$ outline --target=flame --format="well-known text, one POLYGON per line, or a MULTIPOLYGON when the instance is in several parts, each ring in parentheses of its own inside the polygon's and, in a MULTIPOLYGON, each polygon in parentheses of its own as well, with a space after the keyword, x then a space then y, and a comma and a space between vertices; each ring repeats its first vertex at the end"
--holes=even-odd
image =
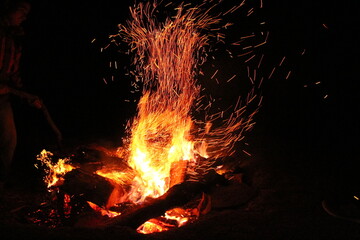
POLYGON ((178 161, 186 161, 193 158, 192 155, 193 144, 189 139, 191 134, 189 134, 192 124, 189 117, 185 117, 180 113, 168 110, 161 112, 148 112, 146 106, 154 104, 149 102, 148 97, 148 93, 141 99, 139 117, 133 128, 133 135, 130 146, 131 152, 129 164, 137 173, 135 180, 131 200, 136 202, 144 200, 147 196, 156 197, 163 195, 170 185, 170 180, 169 176, 172 164, 178 161))
MULTIPOLYGON (((210 16, 209 12, 211 8, 203 12, 201 6, 189 8, 182 4, 176 8, 176 14, 171 17, 167 17, 163 23, 159 23, 153 16, 157 9, 157 3, 140 3, 130 10, 131 18, 126 25, 119 25, 119 33, 111 38, 120 36, 122 40, 130 46, 130 51, 134 53, 134 58, 132 63, 136 69, 134 73, 136 84, 142 84, 142 94, 137 107, 137 115, 128 124, 128 136, 124 140, 124 146, 117 149, 115 154, 122 159, 126 159, 131 171, 106 167, 95 172, 115 185, 113 190, 104 209, 91 202, 87 202, 90 207, 104 216, 114 217, 122 213, 109 211, 110 207, 120 203, 129 202, 137 204, 144 202, 146 198, 156 198, 164 194, 171 186, 183 182, 185 178, 194 175, 191 171, 197 168, 205 169, 211 169, 212 162, 218 158, 231 155, 235 144, 243 138, 243 133, 251 129, 254 124, 252 120, 257 110, 246 116, 247 107, 257 96, 253 90, 249 92, 244 105, 240 101, 240 97, 234 108, 228 108, 232 114, 228 117, 224 117, 224 110, 210 115, 206 114, 211 106, 211 102, 207 105, 203 104, 202 88, 198 82, 199 66, 206 61, 206 52, 205 47, 209 45, 210 38, 214 37, 221 42, 223 37, 221 33, 211 34, 211 27, 219 23, 221 19, 210 16), (203 121, 194 118, 194 111, 204 113, 203 121)), ((188 209, 176 208, 168 211, 160 218, 150 219, 136 230, 142 233, 162 232, 173 227, 178 227, 194 220, 211 209, 211 200, 203 195, 198 208, 188 209)), ((75 168, 69 163, 69 159, 60 159, 55 165, 51 161, 52 153, 43 150, 38 158, 48 169, 45 181, 49 187, 56 185, 65 174, 75 168)))
POLYGON ((200 30, 218 21, 205 15, 198 15, 198 9, 194 8, 186 12, 180 5, 176 16, 165 21, 164 25, 158 24, 151 17, 149 4, 144 5, 140 3, 137 8, 131 9, 133 21, 128 22, 128 27, 122 26, 120 32, 125 35, 137 53, 136 62, 144 86, 143 93, 138 105, 138 114, 132 123, 131 131, 130 154, 128 164, 136 171, 137 175, 134 179, 132 191, 129 198, 135 202, 141 202, 147 197, 155 198, 164 194, 171 185, 170 173, 172 165, 179 161, 191 161, 195 159, 194 141, 191 132, 193 128, 193 121, 191 114, 195 101, 200 95, 200 87, 196 82, 194 69, 199 60, 196 56, 207 42, 207 37, 200 34, 200 30))
MULTIPOLYGON (((197 107, 203 98, 200 85, 197 78, 200 65, 206 61, 206 48, 209 44, 211 37, 215 37, 220 42, 224 35, 211 32, 213 26, 219 23, 221 19, 210 16, 211 7, 204 12, 201 6, 189 8, 182 4, 177 7, 175 15, 167 18, 161 24, 154 16, 158 6, 156 2, 140 3, 130 10, 131 18, 126 25, 119 25, 119 35, 122 40, 129 45, 134 55, 132 64, 137 68, 134 74, 136 82, 142 82, 142 96, 138 104, 138 114, 130 123, 130 136, 128 164, 135 170, 135 176, 129 196, 130 200, 137 203, 144 201, 146 197, 158 197, 165 193, 172 185, 180 182, 185 179, 172 180, 171 171, 172 166, 180 161, 190 162, 194 166, 198 165, 196 156, 200 155, 209 161, 203 161, 205 165, 200 167, 207 169, 216 158, 232 155, 234 144, 242 139, 242 134, 252 128, 253 124, 252 119, 256 111, 244 118, 247 108, 238 101, 228 118, 224 117, 224 111, 208 116, 205 113, 204 122, 198 121, 195 125, 194 111, 207 111, 202 103, 197 107)), ((250 104, 258 96, 252 91, 247 95, 246 104, 250 104)), ((191 169, 179 169, 179 171, 191 171, 191 169)))
POLYGON ((47 174, 44 178, 45 183, 47 183, 47 187, 50 188, 55 185, 60 184, 63 179, 62 178, 66 173, 76 168, 72 165, 70 163, 70 159, 68 158, 60 159, 55 163, 52 162, 53 153, 50 152, 45 150, 40 151, 42 152, 37 156, 37 160, 41 162, 42 165, 46 167, 45 171, 47 174))

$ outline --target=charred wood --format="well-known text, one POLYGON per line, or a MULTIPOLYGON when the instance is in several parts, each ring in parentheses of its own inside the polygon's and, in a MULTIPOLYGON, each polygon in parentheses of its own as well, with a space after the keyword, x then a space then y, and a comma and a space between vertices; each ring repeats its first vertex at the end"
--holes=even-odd
POLYGON ((209 172, 207 176, 205 177, 206 181, 200 182, 185 182, 175 185, 168 190, 164 195, 145 204, 135 209, 131 212, 119 216, 112 219, 107 223, 107 227, 118 226, 127 226, 136 229, 145 222, 150 219, 158 217, 164 214, 168 210, 185 205, 190 201, 204 192, 208 192, 213 187, 219 184, 223 183, 224 179, 219 175, 216 174, 216 172, 209 172))
POLYGON ((72 160, 74 164, 79 166, 83 170, 89 172, 94 172, 101 169, 105 167, 109 169, 109 168, 113 168, 120 169, 123 171, 130 171, 130 168, 125 160, 116 156, 110 151, 103 147, 95 145, 83 145, 78 147, 74 153, 73 152, 72 160))
POLYGON ((79 169, 75 169, 67 173, 64 177, 64 183, 58 188, 62 191, 70 195, 81 196, 82 198, 92 202, 100 206, 105 206, 110 196, 114 189, 114 186, 105 178, 96 174, 86 172, 79 169))

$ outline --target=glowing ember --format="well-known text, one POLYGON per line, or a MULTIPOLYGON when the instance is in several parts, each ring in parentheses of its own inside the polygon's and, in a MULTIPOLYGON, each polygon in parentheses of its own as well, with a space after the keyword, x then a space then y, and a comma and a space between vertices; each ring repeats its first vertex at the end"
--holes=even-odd
POLYGON ((190 212, 179 208, 178 208, 166 212, 163 220, 153 219, 151 219, 140 226, 140 227, 136 230, 141 233, 146 234, 157 232, 163 232, 175 227, 180 227, 188 223, 190 217, 190 212))
POLYGON ((118 215, 122 214, 114 211, 112 211, 105 209, 104 209, 93 203, 89 201, 87 201, 87 202, 91 208, 100 213, 101 213, 102 216, 106 216, 111 217, 120 216, 118 215))

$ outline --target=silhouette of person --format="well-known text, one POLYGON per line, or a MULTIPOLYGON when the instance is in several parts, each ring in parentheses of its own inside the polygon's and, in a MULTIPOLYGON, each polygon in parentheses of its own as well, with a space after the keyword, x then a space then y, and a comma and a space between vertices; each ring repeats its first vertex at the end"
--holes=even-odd
POLYGON ((10 98, 12 89, 22 88, 21 79, 19 69, 20 61, 22 50, 20 39, 24 34, 22 24, 26 19, 31 7, 29 2, 22 0, 12 0, 4 3, 0 10, 1 14, 0 19, 0 191, 3 191, 5 184, 8 180, 14 153, 17 143, 17 135, 10 98))

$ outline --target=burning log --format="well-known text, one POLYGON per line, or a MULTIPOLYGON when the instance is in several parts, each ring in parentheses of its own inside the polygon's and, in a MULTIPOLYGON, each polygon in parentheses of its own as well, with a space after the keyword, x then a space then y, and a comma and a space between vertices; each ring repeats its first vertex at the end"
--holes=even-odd
POLYGON ((218 184, 222 184, 227 180, 214 171, 208 173, 206 177, 204 182, 185 182, 175 185, 168 190, 164 195, 147 203, 136 209, 130 212, 116 217, 112 219, 106 223, 107 227, 117 226, 118 225, 123 226, 127 226, 136 229, 142 224, 148 220, 154 218, 158 217, 162 215, 168 210, 185 205, 190 201, 204 192, 208 192, 213 187, 218 184))
POLYGON ((113 168, 120 169, 123 171, 129 172, 130 168, 127 164, 125 160, 116 156, 109 150, 101 146, 94 144, 89 145, 83 145, 78 147, 72 157, 72 161, 78 165, 80 165, 82 169, 88 172, 94 172, 101 169, 105 167, 108 169, 113 168))
POLYGON ((83 171, 79 169, 75 169, 67 173, 64 177, 64 183, 60 186, 60 190, 70 195, 80 196, 87 201, 90 201, 100 206, 106 206, 107 202, 115 187, 105 178, 96 174, 83 171))
POLYGON ((179 161, 172 163, 172 164, 170 172, 170 187, 171 187, 184 181, 186 176, 187 161, 179 161))

